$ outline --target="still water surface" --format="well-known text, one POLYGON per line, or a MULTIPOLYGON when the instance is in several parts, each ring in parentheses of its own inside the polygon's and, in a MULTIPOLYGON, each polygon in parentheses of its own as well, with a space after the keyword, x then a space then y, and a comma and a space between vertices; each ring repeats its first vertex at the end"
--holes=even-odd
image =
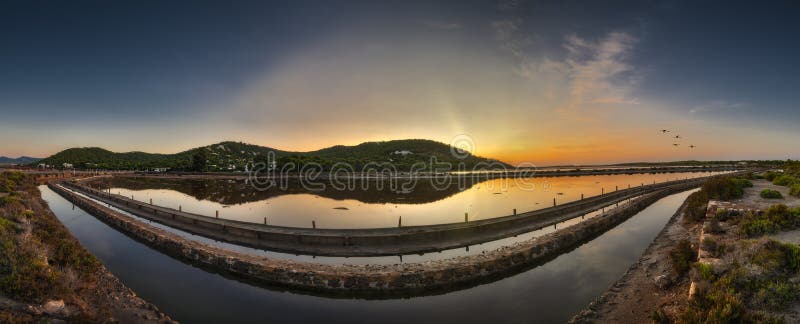
POLYGON ((113 193, 162 206, 214 217, 218 211, 221 218, 260 223, 266 221, 271 225, 298 227, 311 227, 312 221, 320 228, 372 228, 397 226, 402 217, 402 226, 424 225, 462 222, 466 213, 469 221, 511 215, 515 208, 519 213, 553 206, 554 199, 559 204, 579 200, 582 194, 586 197, 629 187, 672 180, 707 176, 715 173, 707 172, 679 173, 580 176, 576 177, 542 177, 511 180, 499 179, 462 184, 455 183, 445 186, 436 186, 428 180, 419 180, 412 191, 399 192, 391 190, 387 183, 379 187, 376 181, 367 182, 365 188, 358 184, 354 190, 336 190, 329 185, 321 190, 310 190, 297 183, 289 183, 286 188, 273 188, 261 191, 242 180, 196 180, 116 177, 94 185, 102 189, 109 189, 113 193))
POLYGON ((56 215, 89 250, 101 259, 106 266, 139 295, 158 306, 177 320, 189 323, 260 323, 269 322, 292 323, 464 323, 553 323, 564 322, 598 296, 622 274, 638 258, 690 192, 679 193, 660 200, 630 219, 592 241, 543 265, 507 278, 475 287, 442 295, 390 300, 332 299, 270 290, 242 283, 186 265, 130 239, 76 207, 42 185, 42 195, 56 215))

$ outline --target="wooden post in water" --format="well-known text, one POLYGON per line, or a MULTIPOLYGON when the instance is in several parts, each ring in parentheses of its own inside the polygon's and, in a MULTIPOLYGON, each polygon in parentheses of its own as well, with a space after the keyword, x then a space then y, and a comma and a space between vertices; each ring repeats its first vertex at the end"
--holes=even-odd
POLYGON ((315 229, 316 229, 316 224, 314 220, 312 220, 312 228, 315 229))
POLYGON ((219 212, 217 209, 215 212, 215 217, 218 218, 219 218, 219 212))
POLYGON ((553 198, 553 206, 556 206, 556 198, 553 198))
POLYGON ((179 205, 179 212, 182 211, 182 207, 183 206, 179 205))
POLYGON ((581 200, 585 199, 584 198, 584 194, 582 192, 581 194, 581 200))
POLYGON ((601 187, 601 195, 605 194, 604 193, 604 187, 601 187))
POLYGON ((464 222, 468 222, 468 213, 465 212, 464 217, 464 222))
POLYGON ((267 225, 267 219, 268 218, 264 217, 264 225, 267 225))
POLYGON ((398 221, 398 227, 402 227, 402 216, 399 216, 398 221))
POLYGON ((618 185, 615 186, 615 191, 618 191, 618 185))
POLYGON ((517 213, 516 208, 514 208, 513 211, 513 215, 516 215, 517 213))
POLYGON ((152 202, 152 198, 149 199, 149 204, 152 205, 153 203, 152 202))

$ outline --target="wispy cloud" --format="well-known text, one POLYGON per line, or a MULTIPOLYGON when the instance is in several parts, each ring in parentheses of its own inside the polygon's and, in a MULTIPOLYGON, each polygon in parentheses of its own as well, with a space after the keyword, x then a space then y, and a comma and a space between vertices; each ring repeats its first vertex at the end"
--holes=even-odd
POLYGON ((523 23, 523 19, 506 19, 504 20, 497 20, 490 23, 490 26, 494 33, 495 40, 500 44, 501 49, 510 53, 518 58, 522 58, 524 54, 524 47, 531 42, 529 39, 520 35, 519 31, 523 23))
POLYGON ((641 79, 641 74, 628 62, 631 51, 637 39, 629 34, 622 32, 611 32, 595 42, 575 35, 570 35, 564 39, 563 47, 566 53, 565 57, 559 60, 531 57, 523 54, 517 73, 525 78, 541 81, 553 88, 550 92, 555 96, 557 91, 564 97, 565 104, 556 111, 580 115, 587 112, 585 108, 600 106, 638 104, 638 99, 630 97, 634 88, 641 79))
POLYGON ((693 115, 714 112, 725 111, 745 107, 745 103, 735 102, 730 102, 725 100, 721 100, 712 100, 702 104, 694 106, 689 110, 689 114, 693 115))

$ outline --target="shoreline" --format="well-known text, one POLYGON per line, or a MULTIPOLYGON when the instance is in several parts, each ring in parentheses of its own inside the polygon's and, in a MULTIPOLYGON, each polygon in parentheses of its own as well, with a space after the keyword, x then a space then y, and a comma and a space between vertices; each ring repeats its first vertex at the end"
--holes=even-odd
POLYGON ((25 189, 12 194, 19 200, 12 203, 0 204, 0 219, 3 231, 2 239, 12 245, 3 245, 4 253, 11 253, 15 260, 10 266, 13 272, 4 274, 17 277, 13 283, 19 287, 27 287, 23 295, 15 297, 13 289, 8 296, 0 292, 0 321, 19 322, 52 321, 148 323, 171 323, 175 322, 151 303, 139 297, 85 248, 81 244, 54 214, 36 186, 34 177, 24 178, 17 186, 25 189), (31 276, 30 271, 43 271, 54 278, 55 282, 45 284, 40 277, 31 276), (32 251, 33 255, 44 257, 46 261, 40 263, 34 259, 24 265, 25 251, 32 251), (12 226, 21 232, 9 235, 8 226, 12 226), (33 289, 38 289, 37 295, 30 295, 33 289), (64 258, 71 261, 62 265, 64 258))
POLYGON ((50 188, 110 226, 130 237, 174 258, 209 271, 268 288, 283 290, 288 289, 301 293, 341 298, 379 299, 441 294, 495 281, 529 269, 569 251, 602 234, 663 197, 690 188, 668 189, 645 195, 626 206, 614 210, 559 231, 479 255, 458 257, 444 260, 410 264, 375 265, 333 265, 309 263, 258 257, 206 245, 148 225, 51 184, 50 188))
POLYGON ((675 277, 670 270, 671 265, 668 253, 681 239, 687 239, 696 245, 702 224, 685 224, 683 219, 687 206, 687 200, 684 201, 638 259, 624 273, 620 278, 610 285, 602 294, 573 316, 569 323, 589 323, 614 321, 632 323, 651 322, 652 311, 663 305, 673 304, 684 298, 690 284, 689 280, 685 277, 675 277))

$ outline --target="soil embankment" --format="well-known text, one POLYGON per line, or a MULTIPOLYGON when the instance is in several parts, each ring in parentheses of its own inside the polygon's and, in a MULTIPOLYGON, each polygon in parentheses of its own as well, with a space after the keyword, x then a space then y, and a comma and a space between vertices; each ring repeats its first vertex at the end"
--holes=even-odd
POLYGON ((41 198, 35 177, 16 172, 2 172, 0 178, 0 253, 0 322, 31 322, 46 321, 150 323, 164 323, 173 321, 154 306, 138 297, 105 268, 102 263, 86 250, 80 244, 59 221, 41 198))

